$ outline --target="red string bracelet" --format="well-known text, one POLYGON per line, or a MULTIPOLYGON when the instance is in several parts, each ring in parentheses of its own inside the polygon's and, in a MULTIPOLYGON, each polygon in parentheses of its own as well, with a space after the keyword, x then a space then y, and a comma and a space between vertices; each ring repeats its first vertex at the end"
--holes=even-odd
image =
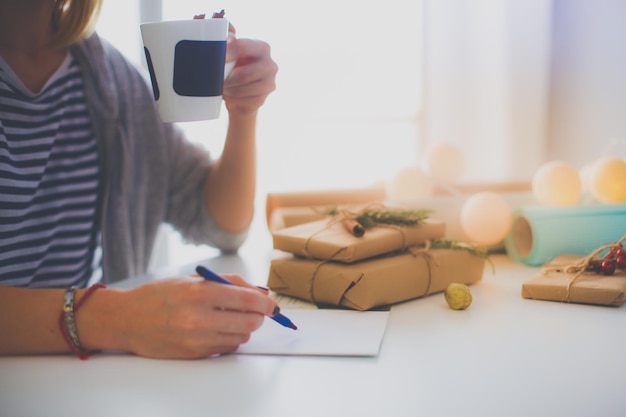
POLYGON ((77 287, 72 287, 66 290, 64 298, 64 304, 58 321, 61 332, 65 341, 73 353, 82 360, 87 360, 89 356, 90 352, 83 348, 79 340, 76 324, 75 315, 83 304, 93 293, 97 289, 106 287, 104 284, 98 283, 89 287, 80 300, 75 302, 75 298, 77 287))

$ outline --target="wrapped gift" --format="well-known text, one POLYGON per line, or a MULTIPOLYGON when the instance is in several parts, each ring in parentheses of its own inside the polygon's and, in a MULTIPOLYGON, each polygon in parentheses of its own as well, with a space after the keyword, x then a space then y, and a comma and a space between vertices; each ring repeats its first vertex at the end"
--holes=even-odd
POLYGON ((268 281, 269 288, 278 293, 310 301, 319 305, 341 306, 357 310, 366 310, 420 297, 445 290, 451 282, 470 284, 482 279, 485 258, 460 249, 432 249, 394 255, 382 256, 348 264, 329 261, 310 260, 294 256, 286 256, 272 259, 268 281))
POLYGON ((522 285, 522 297, 531 299, 589 304, 618 306, 623 304, 626 291, 626 271, 618 270, 612 275, 602 275, 591 271, 580 274, 575 272, 567 273, 568 266, 574 264, 584 257, 573 255, 562 255, 545 264, 537 275, 522 285))
POLYGON ((304 206, 302 207, 281 207, 274 209, 269 220, 269 230, 273 232, 282 229, 324 219, 329 217, 327 213, 331 206, 304 206))
POLYGON ((349 263, 402 249, 428 241, 443 238, 446 228, 445 223, 437 220, 425 219, 419 225, 409 226, 381 225, 369 228, 362 236, 358 237, 348 231, 342 221, 335 221, 331 218, 294 226, 273 232, 273 245, 275 249, 314 259, 339 261, 349 263))

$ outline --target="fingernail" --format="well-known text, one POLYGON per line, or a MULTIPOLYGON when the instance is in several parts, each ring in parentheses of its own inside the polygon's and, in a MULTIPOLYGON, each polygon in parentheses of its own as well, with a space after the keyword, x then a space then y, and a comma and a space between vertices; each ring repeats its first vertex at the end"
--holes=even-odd
POLYGON ((279 314, 280 313, 280 309, 279 306, 276 306, 273 311, 272 316, 273 317, 279 314))

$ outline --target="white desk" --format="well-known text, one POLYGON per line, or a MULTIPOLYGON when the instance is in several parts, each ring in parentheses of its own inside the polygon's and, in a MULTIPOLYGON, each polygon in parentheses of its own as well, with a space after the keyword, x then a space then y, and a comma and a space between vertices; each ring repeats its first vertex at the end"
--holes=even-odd
MULTIPOLYGON (((471 287, 475 301, 467 311, 450 311, 441 294, 393 306, 379 356, 371 358, 285 357, 231 355, 194 361, 151 360, 129 355, 98 354, 83 363, 72 356, 0 357, 0 417, 100 416, 115 417, 134 416, 252 416, 256 417, 385 416, 505 417, 522 416, 626 416, 626 307, 615 308, 567 304, 521 299, 521 284, 535 273, 535 269, 517 265, 502 255, 494 256, 496 274, 487 266, 483 281, 471 287)), ((258 283, 266 279, 269 256, 248 254, 245 260, 237 256, 209 259, 204 263, 219 272, 238 272, 258 283)))

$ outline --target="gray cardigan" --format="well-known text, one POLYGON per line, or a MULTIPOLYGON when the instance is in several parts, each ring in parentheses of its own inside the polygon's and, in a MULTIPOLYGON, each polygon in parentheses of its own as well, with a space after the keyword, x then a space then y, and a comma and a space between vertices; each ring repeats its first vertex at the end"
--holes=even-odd
POLYGON ((138 70, 111 45, 95 34, 70 48, 83 70, 85 90, 92 122, 98 141, 101 165, 101 184, 99 214, 102 242, 103 282, 110 282, 145 273, 159 226, 164 222, 170 223, 189 243, 214 245, 224 251, 236 251, 248 233, 232 234, 219 230, 206 211, 203 196, 204 183, 212 162, 205 150, 187 141, 178 127, 161 122, 148 84, 138 70))

